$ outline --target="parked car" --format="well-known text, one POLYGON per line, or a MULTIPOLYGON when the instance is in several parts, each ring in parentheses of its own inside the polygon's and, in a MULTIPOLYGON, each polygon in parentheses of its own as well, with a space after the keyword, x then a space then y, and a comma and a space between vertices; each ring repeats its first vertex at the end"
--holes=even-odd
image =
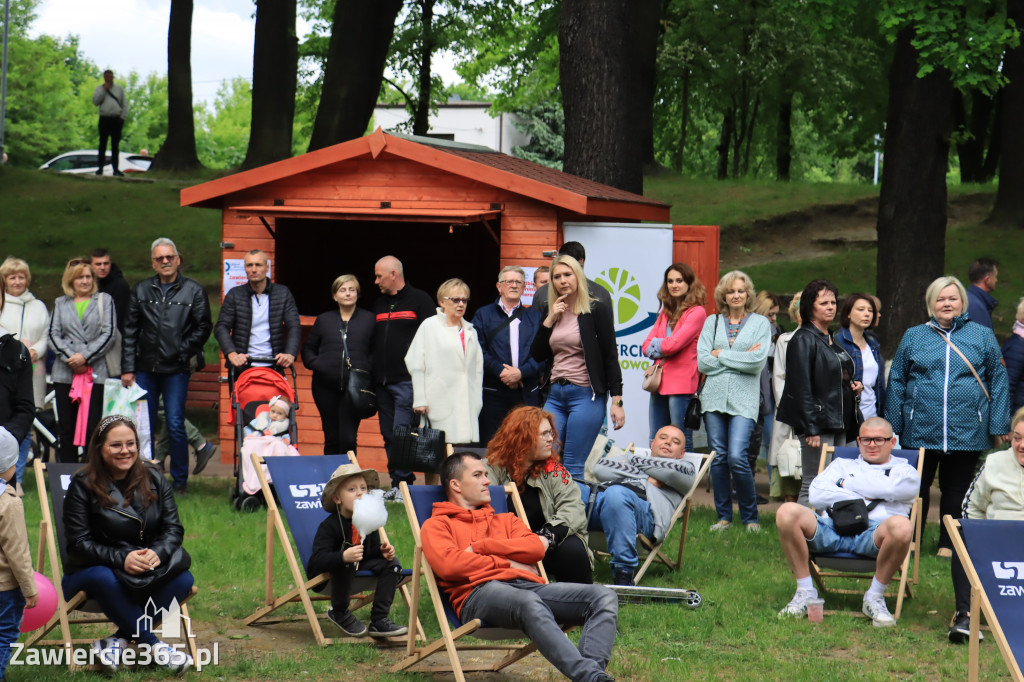
MULTIPOLYGON (((40 166, 40 170, 50 170, 67 173, 80 174, 96 174, 98 153, 95 148, 90 150, 77 150, 64 153, 52 159, 40 166)), ((128 152, 119 152, 120 161, 119 168, 123 173, 140 173, 148 170, 152 161, 152 157, 128 152)), ((112 154, 108 151, 102 175, 110 176, 114 173, 111 165, 112 154)))

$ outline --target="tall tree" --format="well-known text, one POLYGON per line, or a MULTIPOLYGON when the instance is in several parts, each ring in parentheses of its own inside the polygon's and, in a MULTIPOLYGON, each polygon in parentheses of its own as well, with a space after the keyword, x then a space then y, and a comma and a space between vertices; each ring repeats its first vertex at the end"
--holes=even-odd
POLYGON ((166 170, 181 171, 194 170, 202 167, 197 155, 195 130, 190 56, 191 50, 191 29, 193 10, 193 0, 171 0, 168 34, 168 115, 167 136, 151 167, 154 170, 166 170))
POLYGON ((291 153, 298 64, 298 40, 296 32, 296 0, 257 0, 253 68, 251 130, 245 159, 242 164, 243 169, 252 168, 290 157, 291 153))
MULTIPOLYGON (((1024 117, 1024 46, 1019 44, 1007 50, 1003 64, 1003 73, 1008 81, 1000 96, 1000 119, 1002 124, 998 126, 1000 141, 999 181, 996 199, 990 218, 991 222, 1024 229, 1024 139, 1024 126, 1020 125, 1024 117)), ((1024 26, 1024 0, 1007 0, 1007 14, 1018 27, 1024 26)))
POLYGON ((563 169, 567 172, 633 192, 642 193, 645 132, 648 128, 641 119, 651 114, 650 92, 645 74, 653 70, 653 64, 643 63, 654 55, 637 41, 656 33, 644 23, 658 20, 658 10, 648 6, 660 7, 660 0, 563 0, 559 26, 560 70, 565 118, 565 156, 563 169))
POLYGON ((310 151, 362 136, 369 122, 380 90, 385 62, 394 31, 395 22, 403 0, 376 0, 372 2, 357 0, 337 0, 336 4, 324 73, 322 90, 309 147, 310 151))

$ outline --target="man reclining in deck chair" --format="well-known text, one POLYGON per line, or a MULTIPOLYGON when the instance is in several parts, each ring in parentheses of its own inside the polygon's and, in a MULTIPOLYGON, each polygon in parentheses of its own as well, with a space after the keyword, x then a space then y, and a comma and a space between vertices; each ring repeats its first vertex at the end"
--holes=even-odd
POLYGON ((912 538, 913 529, 908 516, 921 484, 917 470, 902 458, 890 456, 896 442, 890 423, 881 417, 871 417, 861 425, 857 441, 861 454, 856 460, 836 458, 812 481, 809 492, 810 505, 821 511, 842 500, 861 499, 868 503, 879 502, 869 513, 868 529, 856 535, 839 535, 833 528, 833 521, 824 510, 817 516, 812 509, 790 502, 783 504, 776 515, 780 543, 798 583, 794 598, 780 611, 779 616, 803 616, 807 610, 807 599, 818 598, 809 569, 809 550, 821 553, 850 552, 868 557, 876 557, 876 570, 870 587, 864 595, 862 612, 872 620, 875 627, 895 627, 896 620, 887 608, 884 597, 885 589, 907 554, 912 538))
POLYGON ((432 516, 422 524, 423 552, 463 622, 478 618, 489 626, 522 630, 536 646, 538 651, 565 676, 575 681, 595 682, 613 679, 604 670, 610 659, 616 633, 618 603, 615 593, 601 585, 569 583, 544 583, 535 566, 545 555, 549 540, 535 533, 513 513, 494 514, 484 462, 475 453, 456 453, 444 461, 439 475, 448 501, 434 504, 432 516), (583 625, 578 648, 562 633, 561 625, 583 625))
POLYGON ((635 571, 639 562, 636 546, 638 532, 656 541, 662 540, 668 531, 673 514, 686 493, 691 489, 697 472, 690 462, 677 462, 685 453, 685 436, 676 426, 668 425, 660 428, 652 442, 651 456, 630 455, 615 457, 602 457, 594 465, 594 476, 604 484, 610 484, 598 494, 590 519, 589 530, 603 531, 606 536, 615 585, 633 585, 635 571))

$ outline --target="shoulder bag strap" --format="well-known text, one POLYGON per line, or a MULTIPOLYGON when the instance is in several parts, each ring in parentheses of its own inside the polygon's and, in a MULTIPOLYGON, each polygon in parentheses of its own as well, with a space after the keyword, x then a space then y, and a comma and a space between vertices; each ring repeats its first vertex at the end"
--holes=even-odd
POLYGON ((991 402, 991 398, 989 393, 979 376, 973 365, 952 341, 948 337, 948 336, 936 328, 929 322, 928 326, 934 330, 959 356, 966 364, 981 388, 987 399, 991 402))
POLYGON ((493 330, 488 336, 485 343, 489 346, 496 336, 507 327, 511 325, 512 322, 520 317, 523 311, 523 306, 521 303, 513 312, 513 314, 509 316, 507 315, 503 323, 493 330))

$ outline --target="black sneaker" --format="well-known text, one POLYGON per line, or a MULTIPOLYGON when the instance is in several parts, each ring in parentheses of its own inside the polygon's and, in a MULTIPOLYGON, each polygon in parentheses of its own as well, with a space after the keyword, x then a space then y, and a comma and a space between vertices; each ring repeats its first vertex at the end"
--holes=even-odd
POLYGON ((173 491, 175 496, 187 496, 188 492, 187 485, 173 485, 173 491))
POLYGON ((367 626, 363 623, 348 610, 346 610, 340 614, 335 614, 334 609, 329 609, 326 614, 329 620, 341 629, 346 634, 353 637, 361 637, 367 634, 367 626))
POLYGON ((634 572, 631 570, 613 570, 613 584, 621 586, 634 586, 634 572))
POLYGON ((211 460, 219 447, 208 441, 207 441, 202 448, 195 451, 195 456, 196 462, 192 474, 200 474, 211 460))
POLYGON ((391 621, 389 618, 386 617, 381 619, 373 621, 369 627, 369 636, 374 637, 395 637, 407 634, 408 630, 407 626, 400 626, 391 621))
POLYGON ((113 171, 113 176, 118 177, 123 177, 124 173, 116 169, 114 170, 113 171))
MULTIPOLYGON (((957 612, 954 616, 953 622, 949 630, 948 635, 949 641, 953 643, 959 644, 968 640, 970 635, 970 618, 968 613, 964 612, 957 612)), ((984 640, 984 634, 979 629, 979 641, 984 640)))

